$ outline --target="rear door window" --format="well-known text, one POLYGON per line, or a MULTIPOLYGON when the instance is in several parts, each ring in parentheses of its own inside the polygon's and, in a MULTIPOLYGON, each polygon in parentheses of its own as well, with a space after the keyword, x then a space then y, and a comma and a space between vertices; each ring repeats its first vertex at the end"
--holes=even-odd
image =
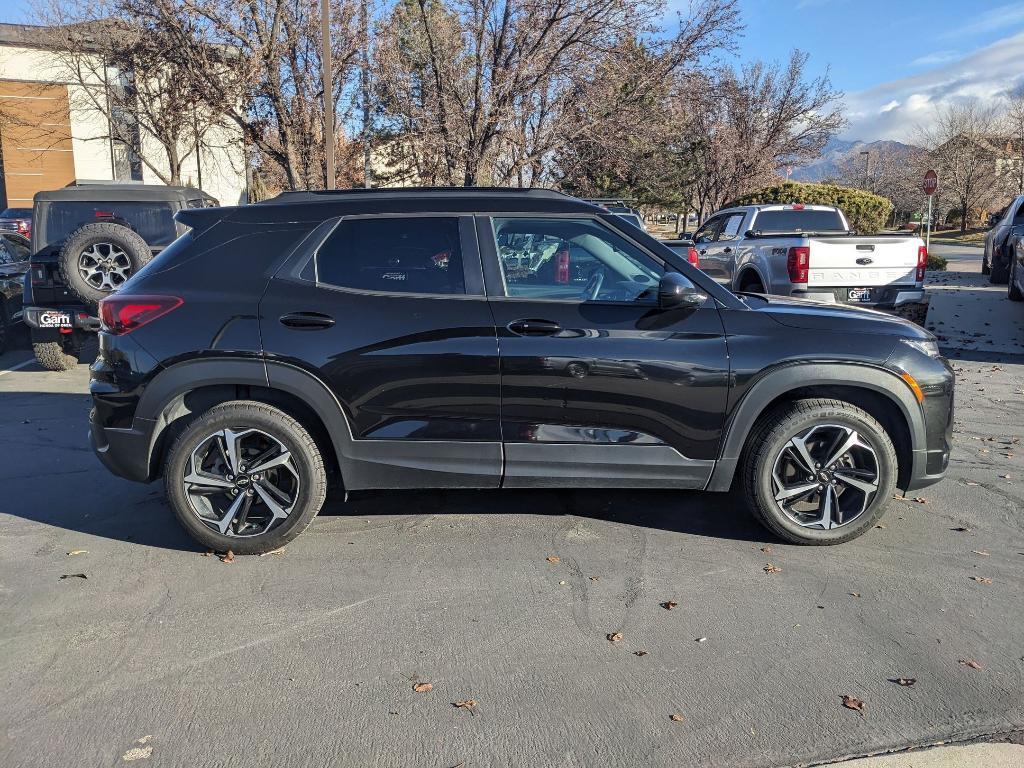
POLYGON ((352 218, 343 220, 317 250, 316 260, 318 282, 339 287, 378 292, 425 294, 461 295, 466 293, 458 217, 395 217, 352 218))
POLYGON ((170 202, 117 202, 51 201, 41 204, 40 221, 35 223, 44 246, 59 247, 69 235, 81 226, 99 221, 126 221, 150 246, 161 247, 168 245, 178 236, 173 218, 178 206, 170 202))

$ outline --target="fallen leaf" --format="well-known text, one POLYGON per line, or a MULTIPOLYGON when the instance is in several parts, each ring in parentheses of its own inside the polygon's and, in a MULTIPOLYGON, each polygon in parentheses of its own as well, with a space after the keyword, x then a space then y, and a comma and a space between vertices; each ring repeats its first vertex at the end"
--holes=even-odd
POLYGON ((855 598, 859 598, 861 597, 860 593, 856 592, 849 592, 848 594, 853 597, 855 598))
POLYGON ((981 670, 982 666, 977 662, 971 659, 959 659, 958 662, 963 665, 976 670, 981 670))
POLYGON ((667 610, 671 610, 675 609, 679 604, 675 601, 670 600, 659 604, 667 610))
POLYGON ((258 556, 262 557, 270 555, 280 555, 285 553, 285 547, 281 547, 279 548, 268 552, 262 553, 258 556))
POLYGON ((612 642, 617 642, 623 640, 623 634, 620 632, 614 632, 616 633, 611 633, 607 635, 607 639, 612 642))
POLYGON ((546 558, 549 563, 553 563, 553 564, 561 562, 560 561, 560 557, 558 556, 553 555, 546 558))
POLYGON ((79 578, 84 580, 88 578, 85 573, 76 573, 72 574, 64 574, 59 577, 59 580, 64 580, 72 578, 79 578))
POLYGON ((696 642, 701 643, 703 643, 707 641, 707 637, 700 637, 696 639, 696 642))
POLYGON ((781 572, 782 569, 770 563, 769 563, 764 566, 763 570, 767 574, 772 574, 776 573, 781 572))
POLYGON ((596 582, 600 580, 600 577, 598 576, 593 576, 589 577, 589 580, 593 582, 596 582))
POLYGON ((151 745, 144 747, 136 747, 128 750, 122 757, 122 761, 127 762, 143 759, 147 759, 152 756, 154 749, 151 745))
POLYGON ((220 560, 225 563, 233 563, 235 559, 234 554, 232 550, 228 550, 224 555, 220 556, 220 560))
POLYGON ((901 686, 908 687, 912 686, 918 681, 913 678, 905 678, 902 677, 890 679, 889 681, 897 684, 901 686))
POLYGON ((972 553, 982 556, 989 556, 990 554, 989 552, 982 550, 972 550, 972 553))
POLYGON ((970 532, 972 529, 968 527, 960 526, 961 527, 956 527, 951 529, 952 531, 959 532, 970 532))
POLYGON ((998 476, 1002 479, 1010 479, 1011 477, 1011 475, 1007 474, 1003 475, 998 476))
POLYGON ((865 706, 865 702, 853 696, 843 694, 842 699, 843 706, 856 711, 863 716, 865 706))
POLYGON ((476 700, 470 699, 453 702, 453 706, 457 708, 464 709, 472 711, 477 705, 476 700))
POLYGON ((74 556, 84 554, 88 554, 88 550, 80 549, 72 550, 67 553, 68 556, 74 556))
POLYGON ((887 527, 883 524, 880 523, 873 526, 877 529, 884 529, 887 527))
POLYGON ((980 583, 987 584, 992 584, 993 582, 992 578, 977 576, 971 576, 970 579, 980 583))
POLYGON ((559 585, 563 586, 567 584, 567 582, 563 580, 559 582, 559 585))
POLYGON ((422 693, 429 692, 433 689, 432 683, 428 682, 424 682, 420 683, 413 684, 413 690, 418 693, 422 693))
POLYGON ((913 501, 920 504, 928 504, 929 500, 923 497, 915 497, 914 496, 913 501))
POLYGON ((769 544, 760 548, 760 551, 767 554, 772 552, 772 548, 769 544))
POLYGON ((670 720, 674 722, 682 722, 685 720, 684 716, 678 713, 674 713, 670 715, 670 720))
POLYGON ((647 655, 648 655, 648 651, 644 650, 640 650, 633 652, 635 656, 641 657, 647 655))
POLYGON ((965 486, 975 487, 979 486, 979 483, 971 481, 965 481, 965 486))

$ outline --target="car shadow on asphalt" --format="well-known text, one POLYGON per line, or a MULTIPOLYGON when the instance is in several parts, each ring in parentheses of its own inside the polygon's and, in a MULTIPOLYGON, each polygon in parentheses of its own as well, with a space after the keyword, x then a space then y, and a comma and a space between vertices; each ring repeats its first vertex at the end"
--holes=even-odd
POLYGON ((774 541, 775 537, 755 522, 737 493, 706 493, 698 491, 631 489, 540 489, 363 491, 351 493, 347 502, 339 494, 330 496, 320 516, 404 515, 417 514, 452 515, 519 514, 550 516, 573 516, 698 536, 743 541, 774 541))

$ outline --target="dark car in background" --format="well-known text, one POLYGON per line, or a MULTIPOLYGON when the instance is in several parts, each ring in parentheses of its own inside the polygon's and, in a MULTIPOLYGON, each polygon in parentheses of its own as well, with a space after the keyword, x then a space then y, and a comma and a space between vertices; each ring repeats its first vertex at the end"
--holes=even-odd
POLYGON ((20 235, 27 238, 31 238, 32 222, 32 208, 8 208, 0 213, 0 234, 9 233, 20 235))
POLYGON ((1024 194, 1014 199, 998 217, 985 237, 982 265, 982 273, 988 275, 991 284, 1007 284, 1010 273, 1011 260, 1015 252, 1016 241, 1024 234, 1024 194))
POLYGON ((619 215, 550 190, 455 188, 291 193, 247 207, 180 211, 176 220, 190 229, 101 304, 100 354, 91 368, 91 436, 97 456, 114 474, 143 483, 162 477, 169 504, 185 530, 210 549, 250 554, 276 549, 305 530, 323 504, 329 483, 346 491, 410 488, 639 488, 737 490, 760 521, 786 541, 818 545, 845 542, 873 527, 897 489, 914 490, 942 479, 950 454, 954 376, 930 332, 879 312, 781 297, 737 296, 619 215))
POLYGON ((23 293, 24 279, 29 267, 30 243, 26 238, 16 233, 0 232, 0 353, 4 352, 10 343, 12 334, 23 320, 23 293))
POLYGON ((194 188, 151 185, 76 183, 58 190, 37 193, 34 198, 31 265, 25 287, 25 320, 31 330, 31 340, 37 361, 47 370, 68 370, 78 363, 78 355, 88 334, 98 330, 97 302, 120 288, 127 280, 187 229, 173 218, 179 211, 218 205, 216 200, 194 188))

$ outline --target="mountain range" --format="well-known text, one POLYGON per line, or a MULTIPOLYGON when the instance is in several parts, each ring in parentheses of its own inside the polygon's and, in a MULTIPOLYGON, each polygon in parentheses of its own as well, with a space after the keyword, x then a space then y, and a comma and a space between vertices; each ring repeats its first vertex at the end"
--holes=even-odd
POLYGON ((799 167, 794 168, 791 176, 792 180, 799 181, 816 182, 835 177, 839 168, 850 161, 863 162, 860 153, 865 151, 883 153, 910 153, 915 147, 897 141, 881 140, 870 142, 832 138, 824 147, 821 155, 818 159, 799 167))

